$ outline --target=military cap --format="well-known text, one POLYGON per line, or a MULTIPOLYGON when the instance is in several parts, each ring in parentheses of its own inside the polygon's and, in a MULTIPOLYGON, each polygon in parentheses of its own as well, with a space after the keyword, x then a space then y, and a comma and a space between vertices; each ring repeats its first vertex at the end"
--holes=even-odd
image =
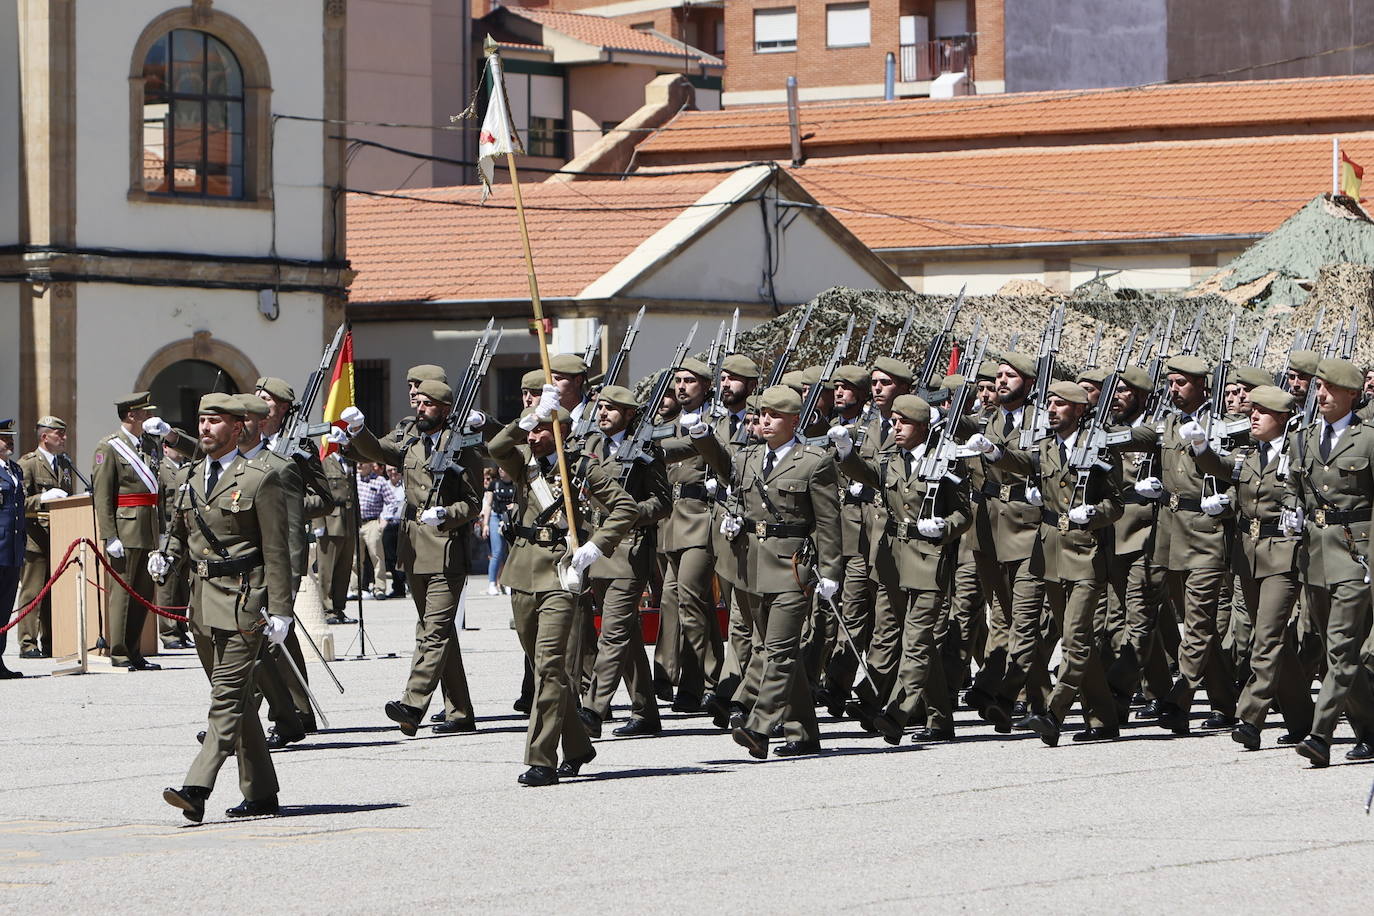
POLYGON ((422 395, 439 404, 451 405, 453 400, 453 391, 446 383, 436 380, 428 379, 419 383, 416 393, 422 395))
POLYGON ((982 381, 994 381, 996 377, 999 365, 996 360, 986 359, 979 365, 977 372, 977 380, 982 381))
POLYGON ((862 366, 852 365, 842 365, 837 368, 833 377, 833 381, 846 383, 856 388, 868 390, 871 384, 871 377, 869 371, 862 366))
POLYGON ((292 403, 295 399, 294 389, 285 381, 274 377, 259 377, 255 383, 255 391, 264 391, 280 402, 292 403))
POLYGON ((447 376, 445 371, 442 367, 431 364, 422 364, 409 368, 406 378, 407 382, 420 382, 428 380, 433 380, 447 383, 447 376))
POLYGON ((929 423, 931 415, 931 406, 927 401, 917 395, 905 394, 894 398, 891 409, 892 413, 917 423, 929 423))
POLYGON ((537 369, 527 372, 522 376, 521 385, 522 390, 526 390, 538 392, 542 391, 543 386, 545 382, 545 376, 542 369, 537 369))
POLYGON ((15 427, 15 421, 12 419, 4 419, 0 420, 0 435, 13 436, 16 434, 15 427))
MULTIPOLYGON (((809 386, 819 384, 821 380, 822 367, 818 366, 811 366, 804 370, 803 375, 803 380, 805 384, 809 386)), ((833 387, 833 381, 825 383, 827 388, 833 387)))
POLYGON ((736 377, 746 379, 757 379, 761 373, 757 364, 753 359, 741 354, 729 354, 723 362, 723 369, 736 377))
POLYGON ((604 386, 598 393, 597 399, 618 406, 638 409, 640 405, 632 391, 625 387, 617 385, 604 386))
POLYGON ((138 409, 154 409, 150 399, 150 392, 142 391, 123 395, 115 399, 114 403, 118 411, 122 413, 129 410, 138 409))
POLYGON ((1176 373, 1199 377, 1206 377, 1209 371, 1208 363, 1200 357, 1189 355, 1175 355, 1168 360, 1165 367, 1167 372, 1176 373))
POLYGON ((1143 367, 1133 366, 1128 366, 1119 376, 1120 381, 1141 393, 1149 394, 1153 388, 1153 381, 1150 374, 1143 367))
POLYGON ((966 377, 958 373, 951 373, 943 378, 940 382, 938 387, 942 389, 951 391, 961 387, 966 383, 966 377))
POLYGON ((746 400, 746 412, 751 412, 756 413, 760 408, 760 404, 761 394, 755 393, 757 394, 750 395, 746 400))
POLYGON ((1363 386, 1363 375, 1353 363, 1345 359, 1333 358, 1325 358, 1318 363, 1315 375, 1329 385, 1357 391, 1361 390, 1363 386))
POLYGON ((246 415, 244 404, 239 395, 213 392, 202 396, 198 411, 199 415, 216 414, 229 415, 241 419, 246 415))
POLYGON ((1235 370, 1233 374, 1236 382, 1248 388, 1252 389, 1256 387, 1273 384, 1273 376, 1261 368, 1250 366, 1241 366, 1235 370))
POLYGON ((776 385, 765 390, 759 400, 759 410, 770 410, 782 414, 795 415, 800 412, 802 404, 801 396, 793 389, 785 385, 776 385))
POLYGON ((792 370, 785 373, 781 380, 781 384, 787 386, 800 394, 805 386, 805 373, 800 370, 792 370))
POLYGON ((52 415, 45 415, 37 420, 36 427, 60 430, 66 430, 66 423, 61 419, 52 415))
POLYGON ((883 356, 874 361, 871 371, 883 373, 895 380, 910 383, 915 375, 908 364, 893 357, 883 356))
POLYGON ((555 354, 550 360, 551 371, 567 375, 574 375, 585 374, 589 371, 587 365, 578 354, 555 354))
MULTIPOLYGON (((560 406, 554 409, 553 415, 558 419, 560 423, 571 423, 571 414, 564 408, 560 406)), ((520 416, 521 419, 533 415, 538 406, 533 405, 524 409, 520 416)), ((545 423, 551 422, 549 421, 542 421, 545 423)))
POLYGON ((1312 350, 1302 349, 1292 351, 1289 356, 1289 367, 1294 370, 1307 375, 1316 375, 1318 364, 1321 358, 1319 354, 1312 350))
POLYGON ((1292 413, 1296 405, 1295 397, 1272 384, 1264 384, 1256 387, 1249 392, 1248 399, 1252 405, 1280 413, 1292 413))
POLYGON ((1008 365, 1019 374, 1027 378, 1034 378, 1037 374, 1036 359, 1029 355, 1015 352, 1008 352, 1001 355, 999 365, 1008 365))
POLYGON ((263 418, 269 415, 270 409, 267 403, 255 395, 251 394, 242 394, 234 396, 242 403, 245 416, 257 418, 263 418))
POLYGON ((1100 386, 1104 383, 1106 379, 1111 373, 1110 369, 1103 367, 1096 367, 1082 370, 1076 377, 1076 382, 1086 382, 1100 386))
POLYGON ((708 382, 712 381, 712 369, 703 361, 692 357, 688 357, 683 360, 681 364, 677 367, 680 371, 686 371, 708 382))
POLYGON ((1081 386, 1074 382, 1061 381, 1051 384, 1048 389, 1048 395, 1059 398, 1069 403, 1085 405, 1089 402, 1087 394, 1081 386))

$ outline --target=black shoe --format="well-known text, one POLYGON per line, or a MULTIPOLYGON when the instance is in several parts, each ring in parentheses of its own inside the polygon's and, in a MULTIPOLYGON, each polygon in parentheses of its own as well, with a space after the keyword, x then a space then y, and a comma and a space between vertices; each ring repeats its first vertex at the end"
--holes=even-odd
POLYGON ((441 710, 430 716, 430 721, 433 723, 442 723, 447 719, 446 712, 447 711, 441 710))
POLYGON ((128 665, 130 671, 162 670, 160 665, 149 661, 144 658, 140 657, 131 659, 128 665))
POLYGON ((974 686, 964 693, 964 705, 973 710, 983 719, 987 721, 986 711, 989 706, 995 702, 995 698, 986 692, 974 686))
POLYGON ((728 707, 713 693, 707 693, 702 699, 702 710, 711 717, 715 727, 723 729, 729 727, 729 719, 730 715, 728 707))
POLYGON ((1013 704, 1011 716, 1014 718, 1025 718, 1032 714, 1027 704, 1023 701, 1019 701, 1013 704))
POLYGON ((805 741, 789 741, 775 749, 774 754, 779 757, 787 757, 817 754, 821 752, 821 745, 819 739, 805 741))
POLYGON ((174 640, 170 641, 164 641, 162 644, 162 648, 169 651, 182 649, 183 646, 180 640, 174 640))
POLYGON ((345 614, 341 612, 327 615, 326 619, 326 623, 332 625, 344 625, 358 623, 357 619, 349 617, 345 614))
MULTIPOLYGON (((1031 721, 1035 715, 1027 713, 1016 718, 1011 723, 1012 729, 1019 731, 1027 731, 1032 730, 1031 721)), ((1013 715, 1015 715, 1015 708, 1013 708, 1013 715)))
POLYGON ((527 715, 531 712, 532 704, 532 699, 522 696, 515 701, 512 706, 513 710, 527 715))
POLYGON ((1279 736, 1275 742, 1280 746, 1293 746, 1299 744, 1303 739, 1303 735, 1296 733, 1289 732, 1279 736))
POLYGON ((894 746, 900 744, 903 733, 903 727, 885 711, 871 719, 873 726, 887 744, 894 746))
POLYGON ((203 745, 208 731, 202 730, 197 733, 196 738, 198 742, 203 745))
POLYGON ((701 708, 701 698, 691 695, 679 693, 672 703, 671 709, 676 712, 689 714, 699 712, 701 708))
POLYGON ((656 735, 662 732, 661 723, 637 717, 632 717, 627 723, 613 730, 612 735, 619 737, 631 737, 656 735))
POLYGON ((465 719, 448 719, 432 727, 432 734, 468 733, 477 731, 477 725, 474 718, 465 719))
POLYGON ((941 742, 954 740, 955 733, 952 725, 944 728, 921 727, 912 734, 911 743, 941 742))
POLYGON ((23 673, 8 668, 0 664, 0 680, 9 679, 18 679, 24 677, 23 673))
POLYGON ((578 712, 578 716, 586 729, 590 737, 599 739, 602 734, 602 721, 600 716, 590 709, 586 707, 582 707, 578 712))
POLYGON ((1088 727, 1074 734, 1071 740, 1078 743, 1118 739, 1120 735, 1119 727, 1088 727))
POLYGON ((1232 730, 1231 735, 1233 741, 1244 746, 1248 750, 1254 751, 1259 749, 1261 745, 1261 735, 1259 727, 1247 722, 1242 722, 1232 730))
POLYGON ((1143 693, 1137 692, 1131 696, 1131 705, 1137 707, 1142 706, 1149 702, 1143 693))
POLYGON ((205 803, 209 796, 209 791, 206 787, 192 786, 184 786, 179 789, 169 787, 164 789, 163 797, 166 802, 174 807, 181 809, 188 820, 197 823, 202 822, 205 810, 205 803))
POLYGON ((845 708, 846 715, 858 723, 863 731, 868 734, 879 734, 874 721, 876 713, 872 711, 860 700, 855 699, 846 703, 845 708))
POLYGON ((1189 734, 1190 724, 1188 713, 1172 703, 1160 702, 1157 723, 1160 727, 1172 731, 1175 735, 1182 736, 1189 734))
POLYGON ((1057 746, 1060 736, 1060 724, 1051 713, 1047 712, 1042 714, 1035 714, 1027 717, 1026 721, 1028 729, 1035 732, 1046 746, 1053 747, 1057 746))
POLYGON ((259 800, 250 800, 246 799, 236 806, 226 810, 226 815, 231 818, 238 818, 264 816, 275 816, 279 814, 279 803, 275 794, 265 799, 259 800))
POLYGON ((1239 721, 1236 716, 1215 712, 1202 723, 1202 728, 1207 729, 1228 729, 1236 727, 1239 721))
POLYGON ((1362 740, 1349 750, 1345 755, 1346 760, 1359 761, 1368 760, 1374 757, 1374 740, 1366 738, 1362 740))
POLYGON ((673 686, 670 681, 666 680, 655 680, 654 688, 656 697, 663 702, 670 703, 674 702, 674 695, 673 686))
POLYGON ((995 732, 1002 734, 1009 734, 1012 729, 1012 723, 1010 713, 1005 703, 1000 700, 994 700, 985 707, 983 719, 993 725, 995 732))
POLYGON ((397 701, 390 701, 385 705, 384 710, 388 718, 397 723, 402 733, 408 736, 413 736, 417 733, 423 711, 397 701))
POLYGON ((22 659, 40 659, 45 657, 40 649, 28 649, 20 652, 19 657, 22 659))
POLYGON ((555 774, 559 777, 575 777, 579 775, 582 767, 593 760, 597 755, 594 747, 585 755, 579 758, 565 760, 557 769, 555 774))
POLYGON ((1161 710, 1161 701, 1158 699, 1150 699, 1142 706, 1137 713, 1137 718, 1142 720, 1157 719, 1161 710))
POLYGON ((1330 749, 1328 741, 1314 734, 1310 734, 1297 745, 1296 749, 1299 754, 1310 761, 1314 768, 1323 768, 1329 766, 1330 758, 1330 749))
POLYGON ((743 727, 746 717, 745 712, 741 709, 733 709, 730 713, 727 725, 730 730, 738 729, 743 727))
POLYGON ((265 743, 270 750, 275 750, 285 748, 290 744, 302 741, 305 737, 305 733, 293 735, 286 735, 282 733, 274 726, 270 731, 265 743))
POLYGON ((530 787, 540 787, 558 784, 559 780, 558 774, 553 767, 543 766, 532 766, 518 777, 518 782, 522 785, 530 787))
POLYGON ((751 757, 762 760, 768 757, 768 736, 743 727, 737 727, 732 730, 732 736, 735 742, 742 747, 746 748, 751 757))
POLYGON ((784 737, 785 733, 783 723, 780 722, 770 730, 769 737, 772 739, 780 739, 784 737))

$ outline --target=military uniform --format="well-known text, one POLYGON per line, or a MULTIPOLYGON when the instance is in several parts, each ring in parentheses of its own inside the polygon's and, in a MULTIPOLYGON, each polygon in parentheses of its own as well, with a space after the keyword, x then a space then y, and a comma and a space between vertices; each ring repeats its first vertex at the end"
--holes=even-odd
MULTIPOLYGON (((190 573, 184 562, 180 562, 159 582, 155 583, 155 603, 161 608, 187 608, 190 596, 190 573)), ((164 525, 170 522, 175 510, 177 490, 177 477, 185 461, 168 460, 165 456, 158 468, 158 476, 161 488, 160 511, 164 525)), ((163 648, 168 649, 190 648, 192 644, 187 623, 159 616, 157 620, 159 635, 163 648)))
MULTIPOLYGON (((0 679, 19 678, 21 674, 6 667, 3 657, 9 634, 2 629, 9 623, 13 611, 24 559, 26 540, 25 534, 26 522, 24 494, 24 475, 19 463, 4 458, 0 463, 0 679)), ((13 421, 0 421, 0 432, 12 441, 14 436, 13 421)))
POLYGON ((353 469, 346 466, 335 456, 327 456, 322 462, 325 477, 329 486, 333 507, 323 518, 323 524, 317 523, 317 530, 323 527, 324 535, 317 537, 316 561, 319 591, 326 613, 335 619, 344 618, 348 597, 348 584, 356 552, 357 521, 354 498, 353 469))
MULTIPOLYGON (((841 476, 839 481, 841 554, 843 561, 841 587, 836 606, 855 645, 850 647, 838 633, 825 664, 822 681, 829 712, 837 717, 852 692, 858 667, 856 652, 867 653, 872 633, 875 582, 870 578, 869 557, 871 550, 864 518, 865 508, 873 503, 876 493, 873 488, 857 481, 851 481, 841 476)), ((861 415, 851 420, 837 419, 833 425, 847 427, 852 438, 861 419, 861 415)), ((866 383, 867 370, 863 370, 866 383)))
MULTIPOLYGON (((55 488, 70 495, 75 492, 75 476, 66 455, 51 455, 42 449, 34 449, 21 457, 18 462, 24 473, 25 492, 26 540, 18 603, 22 607, 34 600, 51 574, 51 547, 48 523, 49 513, 42 495, 55 488)), ((39 608, 28 615, 18 626, 20 656, 37 654, 45 658, 52 655, 51 595, 44 598, 39 608)), ((56 418, 43 418, 60 424, 56 418)), ((40 422, 40 426, 51 425, 40 422)))

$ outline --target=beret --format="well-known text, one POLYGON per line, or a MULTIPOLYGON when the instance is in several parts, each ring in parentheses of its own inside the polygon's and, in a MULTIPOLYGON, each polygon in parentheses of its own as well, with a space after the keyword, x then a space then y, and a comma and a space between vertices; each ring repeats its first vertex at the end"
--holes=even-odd
POLYGON ((447 376, 445 371, 442 367, 431 364, 422 364, 410 368, 407 374, 407 382, 418 382, 428 380, 433 380, 447 383, 447 376))
POLYGON ((687 357, 677 368, 682 371, 686 371, 691 373, 706 381, 711 381, 712 371, 710 367, 703 361, 692 357, 687 357))
POLYGON ((1150 375, 1144 368, 1137 366, 1128 366, 1119 376, 1120 381, 1139 392, 1147 394, 1153 390, 1153 381, 1150 375))
POLYGON ((753 359, 741 354, 729 354, 723 362, 723 370, 737 377, 747 379, 757 379, 761 373, 757 364, 753 359))
POLYGON ((803 381, 805 385, 817 385, 821 380, 822 366, 812 366, 806 368, 803 372, 803 381))
MULTIPOLYGON (((564 408, 560 406, 554 409, 554 416, 562 423, 571 423, 571 414, 564 408)), ((521 412, 520 417, 522 419, 531 415, 535 412, 537 406, 533 406, 526 408, 521 412)), ((547 423, 550 421, 543 421, 547 423)))
POLYGON ((236 396, 241 402, 246 417, 264 418, 269 415, 270 409, 267 403, 260 398, 253 394, 241 394, 236 396))
POLYGON ((1363 375, 1353 363, 1347 360, 1336 358, 1325 358, 1318 363, 1315 375, 1329 385, 1357 391, 1361 390, 1363 386, 1363 375))
POLYGON ((841 365, 836 370, 833 377, 833 382, 843 382, 853 387, 868 390, 871 384, 871 377, 869 371, 862 366, 852 365, 841 365))
POLYGON ((915 422, 929 422, 931 415, 931 407, 929 403, 919 396, 910 394, 903 394, 894 399, 891 409, 892 413, 915 422))
POLYGON ((765 390, 759 398, 759 410, 770 410, 783 414, 795 415, 799 413, 802 405, 801 396, 793 389, 784 385, 776 385, 765 390))
POLYGON ((874 361, 871 371, 883 373, 895 380, 910 383, 914 377, 914 373, 908 364, 893 357, 883 356, 874 361))
POLYGON ((1316 375, 1318 364, 1321 358, 1318 353, 1312 350, 1304 349, 1292 351, 1289 356, 1289 368, 1307 375, 1316 375))
POLYGON ((1037 374, 1036 359, 1028 354, 1013 352, 1008 352, 1001 355, 999 365, 1008 365, 1019 374, 1029 379, 1033 379, 1037 374))
POLYGON ((1082 370, 1076 378, 1076 382, 1086 382, 1101 386, 1111 373, 1110 369, 1101 366, 1082 370))
POLYGON ((1048 395, 1059 398, 1069 403, 1085 405, 1089 402, 1086 391, 1078 384, 1074 382, 1061 381, 1051 384, 1048 389, 1048 395))
POLYGON ((1273 376, 1261 368, 1250 366, 1242 366, 1235 369, 1233 374, 1236 382, 1250 388, 1266 385, 1273 385, 1273 376))
POLYGON ((61 419, 52 415, 45 415, 37 421, 36 426, 46 428, 61 430, 66 430, 66 423, 61 419))
POLYGON ((246 412, 244 403, 239 395, 212 392, 201 397, 198 413, 202 415, 211 414, 221 414, 233 416, 242 419, 246 412))
POLYGON ((255 383, 255 390, 265 391, 276 400, 290 403, 295 400, 294 390, 288 383, 281 379, 273 377, 259 377, 255 383))
POLYGON ((640 405, 632 391, 625 387, 617 385, 604 386, 598 393, 597 399, 619 406, 638 409, 640 405))
POLYGON ((1175 355, 1168 360, 1165 367, 1167 372, 1203 377, 1207 376, 1209 369, 1208 363, 1200 357, 1191 355, 1175 355))
POLYGON ((1296 406, 1296 400, 1292 395, 1271 384, 1265 384, 1256 387, 1249 393, 1248 398, 1251 404, 1272 411, 1284 413, 1292 413, 1296 406))
POLYGON ((996 377, 999 364, 995 360, 989 359, 985 359, 979 366, 977 372, 977 380, 982 381, 993 381, 996 377))
POLYGON ((542 369, 536 369, 525 373, 522 377, 521 382, 521 386, 522 390, 528 390, 537 392, 541 391, 545 381, 545 376, 542 369))
POLYGON ((123 395, 115 400, 115 405, 120 412, 133 409, 151 409, 150 392, 142 391, 123 395))
POLYGON ((453 391, 445 382, 431 379, 420 381, 416 393, 424 396, 437 403, 451 406, 453 399, 453 391))
POLYGON ((575 354, 565 354, 556 354, 550 358, 550 366, 552 371, 567 375, 573 375, 584 374, 588 372, 588 367, 581 357, 575 354))
POLYGON ((806 384, 804 371, 799 370, 792 370, 785 373, 781 380, 781 384, 793 389, 800 394, 806 384))
POLYGON ((961 387, 966 383, 966 379, 963 375, 956 373, 951 373, 943 378, 940 382, 938 387, 947 390, 953 390, 961 387))

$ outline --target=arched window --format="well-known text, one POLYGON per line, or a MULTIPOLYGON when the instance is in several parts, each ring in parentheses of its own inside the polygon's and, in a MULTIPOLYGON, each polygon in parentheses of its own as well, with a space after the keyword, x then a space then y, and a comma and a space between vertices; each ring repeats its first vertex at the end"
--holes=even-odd
POLYGON ((149 386, 153 403, 158 406, 161 416, 170 424, 195 435, 200 397, 213 391, 233 394, 239 391, 232 377, 217 364, 205 360, 192 358, 177 361, 158 372, 149 386))
POLYGON ((144 190, 151 193, 238 199, 244 198, 244 77, 238 59, 224 43, 206 32, 176 28, 155 41, 146 56, 143 68, 144 190))

